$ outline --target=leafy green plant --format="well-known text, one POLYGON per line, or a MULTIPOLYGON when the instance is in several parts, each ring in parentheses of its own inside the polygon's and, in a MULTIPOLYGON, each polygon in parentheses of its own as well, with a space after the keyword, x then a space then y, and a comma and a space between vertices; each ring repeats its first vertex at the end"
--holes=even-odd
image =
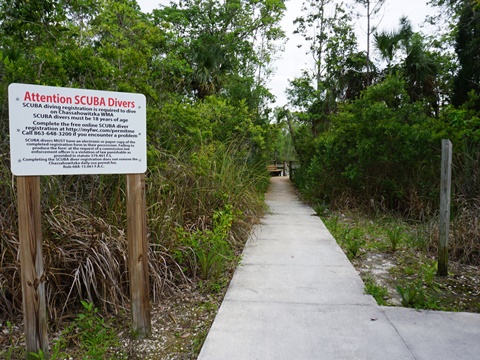
POLYGON ((327 204, 323 203, 319 204, 316 204, 313 208, 316 213, 318 216, 322 216, 326 213, 328 212, 328 208, 327 204))
MULTIPOLYGON (((127 354, 121 350, 114 354, 110 353, 112 348, 121 348, 116 333, 99 314, 93 303, 81 300, 83 311, 77 315, 74 321, 63 330, 58 339, 54 340, 48 359, 55 360, 71 357, 82 359, 109 359, 114 360, 127 358, 127 354), (71 353, 72 349, 67 353, 65 349, 73 344, 74 354, 71 353)), ((47 359, 46 354, 41 350, 35 353, 32 352, 28 354, 28 359, 47 359)))
POLYGON ((31 359, 35 358, 34 359, 44 360, 47 359, 45 354, 40 348, 37 353, 31 352, 29 353, 27 358, 31 359))
MULTIPOLYGON (((83 358, 100 359, 108 359, 113 357, 108 355, 110 348, 119 345, 115 332, 106 324, 104 320, 99 314, 93 303, 81 300, 84 311, 82 313, 78 314, 72 327, 73 331, 77 332, 78 336, 78 341, 83 354, 83 358)), ((117 354, 114 358, 118 358, 117 354)))
POLYGON ((359 255, 360 248, 364 245, 364 242, 360 240, 356 239, 349 239, 347 240, 346 241, 347 251, 347 255, 351 260, 359 255))
POLYGON ((343 243, 346 250, 347 256, 350 259, 352 259, 359 255, 360 248, 366 243, 361 239, 361 232, 358 228, 352 229, 348 227, 345 228, 341 237, 343 243))
POLYGON ((337 215, 333 216, 332 215, 330 223, 331 229, 332 232, 335 233, 338 231, 339 221, 339 216, 337 215))
POLYGON ((175 252, 175 258, 179 263, 186 267, 196 276, 202 280, 201 285, 205 290, 209 291, 213 289, 218 289, 218 285, 221 281, 222 275, 227 266, 234 260, 234 254, 232 246, 228 240, 230 230, 236 215, 231 205, 227 204, 223 209, 213 212, 213 229, 199 230, 189 232, 181 228, 177 228, 177 235, 183 247, 175 252))
POLYGON ((416 307, 420 307, 424 300, 424 294, 421 283, 417 283, 413 284, 409 284, 404 287, 399 285, 396 286, 397 293, 400 295, 402 305, 406 307, 410 307, 414 308, 416 307))
POLYGON ((437 272, 437 268, 438 266, 436 261, 431 261, 424 264, 423 264, 421 268, 422 276, 423 279, 428 286, 432 286, 434 282, 435 276, 437 272))
POLYGON ((339 229, 339 217, 336 213, 335 215, 330 216, 325 219, 324 222, 328 229, 334 237, 337 237, 339 229))
POLYGON ((389 241, 391 248, 392 252, 396 252, 397 248, 403 237, 402 229, 399 225, 394 227, 386 230, 387 234, 387 238, 389 241))
POLYGON ((372 295, 376 301, 378 305, 387 305, 387 300, 389 296, 387 288, 384 287, 376 284, 374 280, 371 276, 368 276, 364 278, 363 279, 365 286, 365 293, 368 294, 372 295))

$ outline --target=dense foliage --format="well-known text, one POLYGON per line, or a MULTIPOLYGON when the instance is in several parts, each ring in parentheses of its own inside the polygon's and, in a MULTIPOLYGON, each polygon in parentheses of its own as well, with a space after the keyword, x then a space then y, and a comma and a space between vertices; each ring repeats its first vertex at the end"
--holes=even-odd
MULTIPOLYGON (((275 133, 269 123, 269 111, 266 104, 272 96, 265 86, 275 48, 272 44, 284 35, 278 25, 285 8, 282 0, 243 1, 183 0, 161 7, 150 14, 142 13, 135 0, 59 0, 0 0, 0 317, 12 316, 21 312, 15 180, 9 170, 8 101, 8 84, 21 83, 140 93, 147 97, 148 156, 147 189, 150 271, 152 296, 156 301, 181 283, 199 280, 206 289, 214 290, 223 283, 223 271, 235 261, 233 256, 245 240, 251 226, 263 211, 262 197, 267 181, 265 165, 273 148, 275 133)), ((54 176, 42 178, 42 212, 47 301, 52 319, 79 304, 81 300, 92 301, 110 310, 119 311, 128 301, 125 230, 126 226, 124 176, 54 176)))
MULTIPOLYGON (((277 119, 288 122, 292 138, 301 166, 295 173, 295 181, 306 198, 311 202, 333 206, 358 206, 371 211, 392 211, 416 220, 424 220, 434 217, 438 210, 440 173, 441 139, 447 138, 452 141, 454 150, 453 199, 454 218, 453 233, 456 242, 475 243, 467 255, 461 251, 455 257, 474 262, 480 252, 480 240, 477 223, 480 206, 480 149, 479 76, 480 6, 478 2, 467 0, 433 1, 442 14, 430 20, 435 24, 444 28, 435 36, 415 32, 407 18, 401 18, 397 29, 372 32, 373 44, 380 61, 375 62, 371 52, 361 53, 351 31, 352 19, 342 11, 346 6, 323 1, 304 1, 309 15, 298 19, 299 31, 310 43, 315 65, 312 69, 305 69, 302 77, 292 80, 287 91, 292 109, 279 112, 277 119), (315 29, 321 27, 324 31, 317 33, 315 29)), ((369 5, 382 6, 383 2, 357 1, 368 8, 369 5)))
MULTIPOLYGON (((432 0, 445 16, 431 19, 445 30, 433 36, 414 31, 407 18, 400 19, 398 29, 379 31, 371 24, 385 1, 351 0, 367 24, 368 50, 361 51, 354 30, 354 11, 342 2, 326 0, 305 0, 303 15, 295 20, 296 32, 307 40, 315 65, 292 80, 287 92, 291 109, 277 109, 278 125, 269 124, 273 111, 267 106, 272 97, 266 86, 278 42, 284 35, 279 23, 285 10, 284 0, 178 0, 144 15, 135 0, 0 0, 0 315, 17 315, 21 309, 15 180, 9 171, 8 85, 15 82, 146 94, 147 101, 148 153, 147 191, 151 288, 155 300, 182 282, 199 281, 206 290, 215 290, 223 283, 222 272, 234 261, 234 255, 263 209, 261 197, 267 182, 265 164, 275 156, 280 160, 300 160, 301 167, 295 171, 295 182, 309 202, 356 206, 376 211, 394 211, 420 221, 437 214, 441 139, 450 138, 454 147, 454 241, 471 243, 468 253, 459 246, 457 257, 474 262, 479 256, 480 163, 479 2, 468 0, 432 0)), ((47 299, 52 318, 79 304, 82 298, 118 312, 127 302, 124 178, 120 176, 59 176, 42 178, 42 203, 47 299)))

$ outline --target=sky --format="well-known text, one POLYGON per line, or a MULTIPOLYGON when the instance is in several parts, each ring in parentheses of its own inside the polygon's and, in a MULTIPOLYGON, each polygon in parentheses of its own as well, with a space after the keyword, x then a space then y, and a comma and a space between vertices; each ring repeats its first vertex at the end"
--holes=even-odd
MULTIPOLYGON (((289 86, 289 81, 301 75, 303 69, 310 69, 312 65, 311 55, 305 54, 307 47, 298 48, 298 44, 302 44, 302 37, 293 33, 294 29, 293 20, 301 14, 301 10, 302 0, 287 0, 286 3, 287 10, 281 24, 288 38, 283 53, 278 54, 278 58, 273 65, 275 69, 275 73, 267 85, 272 93, 276 96, 277 100, 274 106, 282 106, 288 103, 285 93, 285 89, 289 86)), ((407 16, 411 21, 415 32, 419 31, 422 24, 428 14, 432 11, 427 4, 427 0, 386 0, 383 10, 377 16, 372 23, 375 25, 380 21, 378 28, 381 30, 392 30, 397 28, 400 17, 407 16)), ((361 50, 366 49, 365 18, 356 19, 356 30, 360 48, 361 50)), ((150 12, 160 4, 165 5, 170 5, 170 0, 137 0, 143 12, 150 12)))

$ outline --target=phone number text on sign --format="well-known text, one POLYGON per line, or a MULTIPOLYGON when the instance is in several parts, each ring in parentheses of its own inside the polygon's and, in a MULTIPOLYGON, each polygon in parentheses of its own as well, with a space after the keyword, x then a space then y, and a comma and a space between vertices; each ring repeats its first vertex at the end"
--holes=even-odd
POLYGON ((10 84, 9 90, 10 137, 11 151, 11 167, 14 174, 20 176, 43 175, 141 173, 146 172, 146 100, 144 95, 138 94, 76 89, 20 84, 10 84))

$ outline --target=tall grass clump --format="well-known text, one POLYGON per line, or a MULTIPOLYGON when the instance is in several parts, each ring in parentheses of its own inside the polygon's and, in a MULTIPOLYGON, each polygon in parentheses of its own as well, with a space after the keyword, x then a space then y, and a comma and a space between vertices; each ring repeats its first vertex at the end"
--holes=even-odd
MULTIPOLYGON (((152 300, 158 301, 184 283, 201 281, 209 291, 222 284, 223 274, 235 261, 235 257, 246 240, 252 226, 263 212, 263 193, 269 181, 263 166, 255 165, 249 152, 235 145, 211 144, 175 154, 149 149, 149 168, 146 175, 146 190, 149 250, 149 270, 152 300)), ((103 311, 117 312, 127 307, 129 297, 127 259, 125 184, 124 176, 114 175, 60 176, 42 177, 42 221, 47 303, 49 313, 52 319, 67 315, 84 300, 95 304, 103 311)), ((0 317, 5 319, 21 314, 21 291, 15 183, 8 169, 2 166, 0 178, 0 317)), ((0 158, 3 163, 7 156, 0 158)))
POLYGON ((452 232, 451 236, 452 240, 450 253, 455 260, 472 265, 478 265, 480 262, 480 139, 477 134, 477 141, 463 141, 463 150, 456 154, 454 158, 454 166, 453 173, 455 184, 453 199, 453 210, 454 216, 451 228, 452 232))
POLYGON ((153 221, 150 227, 152 235, 151 244, 164 244, 168 252, 173 254, 184 272, 195 278, 210 281, 210 277, 218 278, 215 268, 224 269, 232 260, 231 255, 237 253, 245 241, 252 226, 263 212, 263 194, 268 184, 264 166, 250 162, 248 153, 233 145, 227 145, 201 147, 198 151, 174 156, 158 153, 156 162, 163 164, 150 175, 150 182, 155 182, 156 186, 148 186, 147 191, 151 206, 149 210, 150 219, 161 218, 165 221, 153 221))
POLYGON ((395 226, 386 230, 387 238, 389 242, 391 249, 392 253, 396 251, 403 237, 403 229, 399 226, 395 226))
MULTIPOLYGON (((468 265, 478 265, 480 262, 480 140, 475 141, 470 141, 457 142, 457 148, 454 148, 452 179, 451 217, 449 243, 449 259, 468 265)), ((429 220, 433 223, 431 227, 433 229, 428 246, 430 251, 435 254, 437 252, 438 240, 438 217, 429 220)))

